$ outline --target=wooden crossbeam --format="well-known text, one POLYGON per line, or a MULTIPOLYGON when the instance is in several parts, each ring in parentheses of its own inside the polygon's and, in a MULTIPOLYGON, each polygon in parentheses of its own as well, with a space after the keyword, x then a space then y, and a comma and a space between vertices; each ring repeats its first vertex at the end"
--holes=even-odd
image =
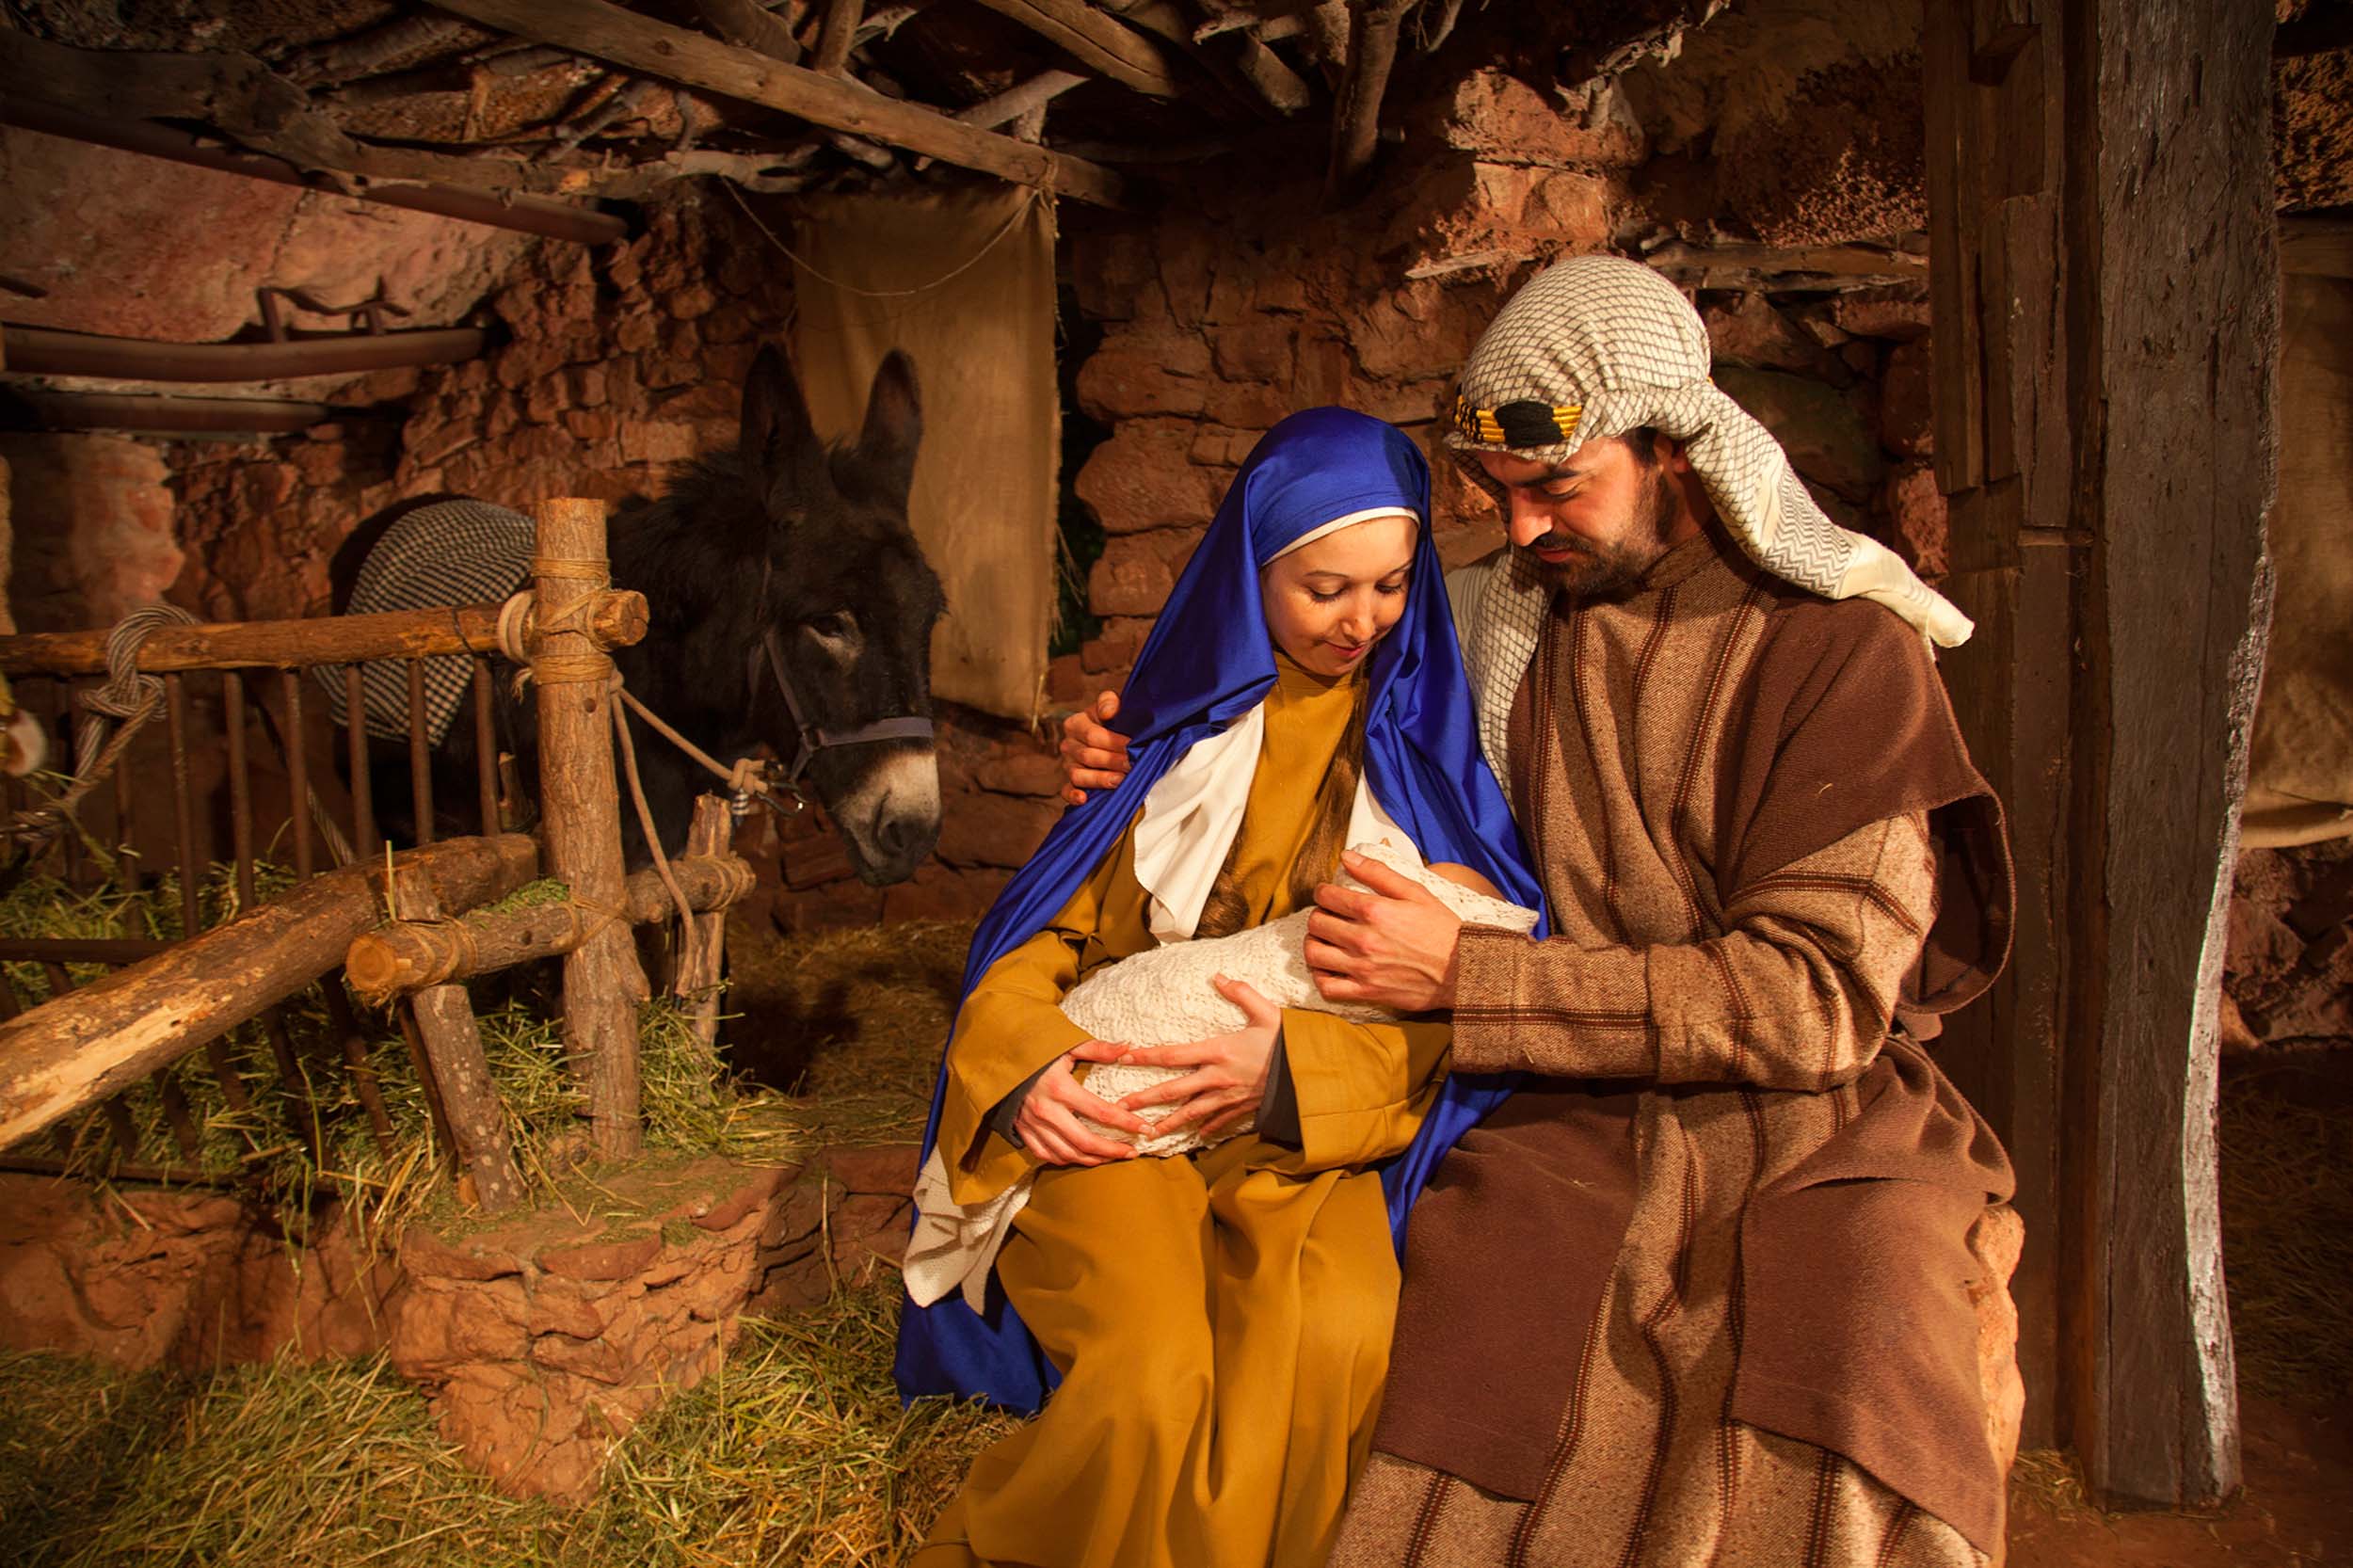
POLYGON ((1182 96, 1183 88, 1164 53, 1148 39, 1078 0, 980 0, 983 5, 1047 39, 1094 72, 1150 96, 1173 99, 1182 96))
POLYGON ((832 129, 889 143, 953 164, 1116 209, 1128 205, 1124 181, 1112 170, 1009 137, 975 129, 936 111, 882 97, 840 77, 829 77, 630 12, 600 0, 440 0, 442 8, 538 41, 553 43, 624 69, 776 109, 832 129))

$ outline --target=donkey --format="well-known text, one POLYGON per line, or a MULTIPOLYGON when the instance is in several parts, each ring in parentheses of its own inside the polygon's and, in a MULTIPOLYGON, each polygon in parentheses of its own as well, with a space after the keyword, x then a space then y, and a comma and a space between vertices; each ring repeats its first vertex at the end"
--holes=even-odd
MULTIPOLYGON (((744 392, 738 448, 683 465, 662 498, 623 501, 609 524, 613 583, 645 594, 651 620, 646 639, 613 655, 630 692, 722 762, 768 745, 829 812, 859 878, 875 887, 905 880, 935 847, 941 801, 930 718, 929 644, 945 599, 905 518, 922 420, 913 362, 895 350, 877 368, 856 440, 829 445, 815 436, 803 393, 776 348, 758 354, 744 392)), ((339 611, 441 601, 400 582, 436 576, 451 545, 401 530, 427 513, 411 509, 356 536, 337 560, 339 611)), ((633 726, 645 793, 668 849, 679 849, 693 796, 719 783, 645 726, 633 726)), ((436 752, 437 801, 471 800, 474 748, 471 724, 454 723, 436 752)), ((387 745, 373 792, 390 833, 403 837, 405 751, 387 745)), ((536 748, 526 706, 502 701, 501 728, 527 779, 536 779, 536 748)), ((405 694, 392 723, 374 685, 368 699, 371 730, 405 732, 405 694)), ((468 502, 467 524, 485 513, 511 547, 519 519, 468 502)), ((648 856, 633 809, 623 808, 625 840, 633 864, 648 856)))

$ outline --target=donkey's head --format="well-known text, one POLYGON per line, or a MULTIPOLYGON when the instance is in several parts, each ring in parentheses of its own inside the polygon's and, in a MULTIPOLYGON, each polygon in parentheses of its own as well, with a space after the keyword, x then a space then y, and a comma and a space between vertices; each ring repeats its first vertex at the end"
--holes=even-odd
POLYGON ((907 524, 907 504, 921 424, 914 365, 902 351, 889 353, 875 374, 861 431, 853 442, 830 446, 815 438, 802 392, 776 348, 764 347, 752 366, 743 403, 741 459, 768 516, 763 632, 754 677, 755 711, 782 758, 806 760, 805 780, 836 822, 859 877, 876 887, 906 879, 937 841, 941 810, 936 755, 926 726, 890 722, 929 718, 929 641, 943 606, 942 590, 907 524))

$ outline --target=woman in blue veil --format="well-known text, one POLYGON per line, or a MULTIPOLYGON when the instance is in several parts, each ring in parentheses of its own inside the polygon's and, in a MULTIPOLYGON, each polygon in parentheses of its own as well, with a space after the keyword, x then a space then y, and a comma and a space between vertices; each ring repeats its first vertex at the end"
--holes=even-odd
POLYGON ((1167 1060, 1192 1069, 1177 1113, 1215 1124, 1255 1114, 1256 1128, 1185 1158, 1145 1159, 1090 1127, 1140 1130, 1130 1112, 1085 1098, 1072 1067, 1120 1057, 1120 1044, 1091 1041, 1056 1005, 1089 969, 1160 943, 1256 926, 1305 906, 1368 820, 1403 836, 1426 861, 1468 866, 1513 904, 1541 905, 1503 795, 1482 758, 1429 526, 1429 470, 1412 441, 1387 424, 1339 408, 1294 414, 1265 435, 1244 464, 1143 648, 1122 704, 1131 766, 1119 787, 1066 812, 977 929, 924 1142, 918 1240, 990 1231, 992 1252, 961 1290, 910 1281, 895 1370, 904 1395, 968 1395, 1043 1416, 983 1454, 916 1560, 931 1568, 997 1562, 1128 1565, 1321 1562, 1369 1442, 1385 1364, 1404 1212, 1436 1160, 1494 1097, 1459 1081, 1439 1100, 1448 1032, 1441 1022, 1357 1023, 1221 986, 1249 1022, 1167 1060), (1004 1221, 1005 1197, 1018 1188, 1027 1205, 1004 1221))

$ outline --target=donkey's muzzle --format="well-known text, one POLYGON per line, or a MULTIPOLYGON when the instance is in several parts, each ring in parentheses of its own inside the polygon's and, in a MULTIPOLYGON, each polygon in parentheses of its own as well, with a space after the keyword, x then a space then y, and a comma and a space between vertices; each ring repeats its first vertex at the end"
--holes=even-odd
POLYGON ((941 808, 936 753, 930 749, 893 748, 861 779, 854 792, 835 811, 859 877, 870 886, 884 886, 906 880, 932 852, 939 836, 941 808))

